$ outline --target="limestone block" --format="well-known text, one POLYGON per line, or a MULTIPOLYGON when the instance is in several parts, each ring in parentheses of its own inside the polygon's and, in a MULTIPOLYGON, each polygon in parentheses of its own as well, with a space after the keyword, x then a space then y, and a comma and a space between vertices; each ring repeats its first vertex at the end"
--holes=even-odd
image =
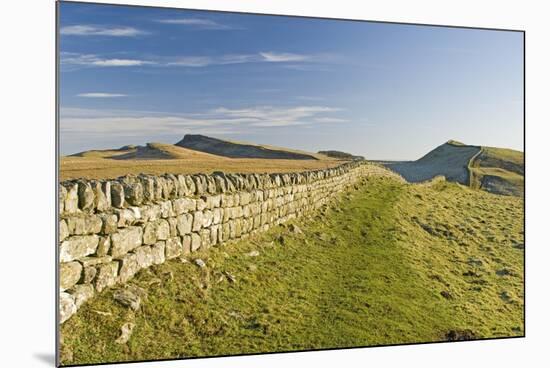
POLYGON ((176 216, 178 216, 184 213, 187 213, 192 212, 196 210, 196 203, 195 199, 189 198, 178 198, 173 201, 173 209, 176 216))
POLYGON ((110 253, 115 259, 124 255, 135 248, 141 245, 143 240, 143 231, 141 227, 133 226, 127 228, 121 229, 116 233, 111 235, 111 246, 110 253))
POLYGON ((115 261, 99 265, 97 268, 97 273, 95 279, 95 287, 98 292, 100 292, 106 288, 112 286, 116 283, 119 266, 119 263, 115 261))
POLYGON ((183 250, 181 241, 179 237, 174 237, 166 240, 165 251, 165 255, 166 259, 172 259, 177 257, 181 255, 183 250))
POLYGON ((94 206, 97 210, 98 211, 103 211, 107 210, 110 206, 110 202, 107 201, 107 197, 103 189, 103 185, 101 182, 97 181, 91 181, 90 184, 92 190, 94 194, 94 206))
POLYGON ((58 233, 59 235, 59 241, 63 241, 65 239, 69 236, 69 231, 68 226, 65 220, 60 220, 59 223, 58 233))
POLYGON ((192 234, 191 232, 191 251, 193 252, 198 250, 201 246, 201 238, 199 234, 193 232, 192 234))
POLYGON ((78 211, 78 184, 76 183, 70 183, 66 185, 67 194, 65 198, 64 209, 66 213, 77 213, 78 211))
POLYGON ((81 306, 88 300, 94 296, 94 289, 92 285, 88 284, 78 284, 80 285, 76 285, 70 290, 70 294, 73 296, 77 310, 81 306))
POLYGON ((74 314, 75 314, 77 309, 74 297, 70 294, 65 292, 61 292, 59 299, 59 317, 60 323, 64 323, 67 320, 74 314))
POLYGON ((82 272, 82 265, 78 262, 75 261, 71 262, 61 263, 59 266, 59 277, 60 289, 63 291, 70 288, 74 285, 80 280, 82 272))
POLYGON ((161 241, 156 243, 151 247, 151 252, 153 259, 153 264, 157 265, 165 262, 165 241, 161 241))
POLYGON ((183 255, 186 255, 190 253, 191 251, 191 235, 184 235, 182 238, 182 251, 183 255))
POLYGON ((124 193, 124 189, 123 185, 119 182, 118 181, 114 181, 110 183, 111 191, 111 198, 112 206, 117 208, 121 208, 124 207, 125 201, 124 193))
POLYGON ((190 233, 192 229, 193 221, 193 216, 190 214, 182 214, 176 218, 177 222, 177 228, 179 235, 183 236, 190 233))
POLYGON ((68 262, 91 254, 95 253, 98 245, 99 239, 98 235, 78 235, 76 236, 72 236, 66 239, 61 243, 60 250, 60 262, 68 262))
POLYGON ((130 253, 121 258, 121 262, 118 279, 119 282, 124 283, 133 277, 140 269, 140 267, 138 263, 136 254, 130 253))
POLYGON ((201 211, 197 211, 193 213, 193 218, 192 231, 198 231, 201 229, 203 222, 203 212, 201 211))
POLYGON ((118 219, 117 215, 113 214, 103 214, 99 215, 102 221, 102 224, 101 233, 105 235, 114 233, 117 231, 118 227, 118 219))
POLYGON ((145 268, 149 267, 153 264, 154 258, 152 248, 149 246, 145 245, 139 247, 134 250, 134 254, 136 255, 136 260, 140 268, 145 268))

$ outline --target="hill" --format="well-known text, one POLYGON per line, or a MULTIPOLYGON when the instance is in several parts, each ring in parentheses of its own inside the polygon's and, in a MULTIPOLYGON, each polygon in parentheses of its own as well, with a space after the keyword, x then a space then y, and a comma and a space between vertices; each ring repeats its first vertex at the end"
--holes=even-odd
POLYGON ((521 196, 524 191, 524 165, 523 152, 508 149, 489 147, 468 145, 452 140, 439 146, 418 160, 414 161, 390 162, 382 163, 387 167, 397 172, 410 182, 418 182, 425 181, 440 175, 445 176, 448 181, 455 182, 475 188, 482 189, 495 194, 512 195, 521 196))
POLYGON ((370 177, 350 192, 345 193, 310 219, 297 221, 300 230, 287 224, 227 245, 193 253, 183 260, 175 259, 139 272, 131 283, 144 289, 147 295, 138 311, 126 309, 114 300, 112 290, 104 292, 85 305, 61 327, 63 364, 72 364, 317 349, 517 336, 524 336, 523 293, 523 199, 516 197, 500 197, 445 181, 436 181, 425 184, 409 184, 390 178, 370 177), (115 344, 122 325, 130 321, 136 324, 128 344, 115 344), (199 269, 193 261, 201 258, 207 266, 199 269))
POLYGON ((322 154, 329 157, 348 160, 362 160, 366 159, 362 156, 353 155, 349 153, 335 150, 328 150, 324 151, 318 151, 319 154, 322 154))
POLYGON ((252 158, 275 159, 319 160, 327 158, 326 156, 308 152, 272 146, 226 140, 199 135, 186 134, 183 139, 175 144, 178 146, 222 156, 233 158, 252 158))

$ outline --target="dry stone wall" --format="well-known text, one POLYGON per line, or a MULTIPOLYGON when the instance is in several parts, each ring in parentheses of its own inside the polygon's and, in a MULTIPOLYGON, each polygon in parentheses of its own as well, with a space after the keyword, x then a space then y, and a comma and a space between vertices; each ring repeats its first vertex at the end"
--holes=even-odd
POLYGON ((59 239, 60 319, 62 323, 73 315, 82 304, 96 293, 130 279, 140 270, 183 255, 247 236, 316 209, 347 186, 354 183, 369 167, 356 161, 332 169, 284 174, 226 174, 219 172, 212 174, 152 176, 148 175, 126 176, 113 180, 76 180, 61 182, 59 189, 60 220, 58 229, 59 239))

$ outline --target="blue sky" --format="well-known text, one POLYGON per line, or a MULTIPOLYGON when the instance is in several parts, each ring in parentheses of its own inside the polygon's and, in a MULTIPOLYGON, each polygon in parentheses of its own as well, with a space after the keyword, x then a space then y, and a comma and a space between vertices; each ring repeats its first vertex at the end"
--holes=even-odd
POLYGON ((328 149, 342 150, 374 159, 416 159, 450 138, 471 144, 523 149, 523 34, 518 32, 495 31, 210 12, 70 3, 60 3, 60 146, 62 154, 150 142, 175 143, 188 133, 283 146, 313 151, 328 149))

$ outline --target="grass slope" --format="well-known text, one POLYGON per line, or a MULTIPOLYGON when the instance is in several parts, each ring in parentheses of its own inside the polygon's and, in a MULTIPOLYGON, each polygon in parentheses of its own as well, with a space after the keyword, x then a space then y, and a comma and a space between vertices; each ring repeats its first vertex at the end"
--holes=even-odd
POLYGON ((524 192, 524 153, 519 151, 508 149, 489 147, 482 147, 480 154, 475 157, 472 161, 470 167, 472 175, 471 187, 480 188, 495 193, 508 195, 523 196, 524 192))
POLYGON ((131 312, 112 300, 112 291, 105 292, 81 308, 78 313, 62 326, 64 364, 70 364, 200 356, 434 341, 462 338, 481 338, 523 335, 523 203, 521 198, 497 196, 443 181, 416 185, 407 184, 388 178, 371 178, 355 191, 341 195, 338 201, 299 223, 303 233, 291 231, 289 226, 278 226, 265 233, 192 255, 190 260, 201 257, 208 266, 202 270, 191 262, 171 261, 140 272, 131 282, 147 290, 148 297, 138 312, 131 312), (113 342, 120 335, 120 327, 129 320, 137 324, 128 343, 120 345, 113 342), (247 254, 255 249, 260 255, 254 258, 247 254), (235 283, 229 280, 227 272, 235 277, 235 283))

